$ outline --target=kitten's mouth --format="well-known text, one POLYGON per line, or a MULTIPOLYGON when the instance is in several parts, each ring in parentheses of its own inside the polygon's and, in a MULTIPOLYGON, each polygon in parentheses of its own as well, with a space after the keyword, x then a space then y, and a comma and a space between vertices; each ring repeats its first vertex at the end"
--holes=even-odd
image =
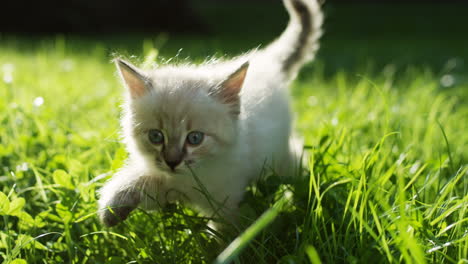
POLYGON ((179 167, 175 168, 171 168, 165 164, 163 163, 159 163, 158 162, 157 167, 164 172, 168 173, 169 174, 177 174, 180 170, 180 168, 179 167))
POLYGON ((176 164, 169 162, 168 162, 164 159, 157 157, 155 163, 157 168, 158 168, 164 172, 171 174, 178 174, 182 172, 190 169, 195 163, 195 161, 191 159, 186 159, 181 161, 176 164))
POLYGON ((184 171, 190 170, 190 167, 196 163, 192 160, 185 160, 176 166, 172 167, 165 163, 166 162, 157 161, 156 164, 158 168, 167 173, 172 174, 179 174, 184 171))

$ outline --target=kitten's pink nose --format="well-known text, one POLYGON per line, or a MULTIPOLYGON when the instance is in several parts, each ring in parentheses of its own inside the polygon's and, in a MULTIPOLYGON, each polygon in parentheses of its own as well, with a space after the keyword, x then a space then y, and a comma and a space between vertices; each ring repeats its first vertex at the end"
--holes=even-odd
POLYGON ((182 159, 178 159, 176 160, 165 160, 166 164, 170 167, 173 172, 177 166, 182 162, 182 159))
POLYGON ((183 161, 184 157, 184 153, 179 148, 175 147, 169 147, 163 150, 163 157, 166 163, 171 169, 173 172, 177 166, 183 161))

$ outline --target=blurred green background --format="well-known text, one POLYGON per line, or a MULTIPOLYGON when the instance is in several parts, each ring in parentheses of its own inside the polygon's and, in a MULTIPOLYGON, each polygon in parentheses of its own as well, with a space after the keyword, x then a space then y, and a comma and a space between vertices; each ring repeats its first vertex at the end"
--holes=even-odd
MULTIPOLYGON (((462 73, 466 70, 466 61, 468 57, 468 37, 466 17, 468 10, 468 3, 461 1, 403 1, 370 1, 366 2, 354 1, 328 1, 323 5, 326 18, 324 27, 325 31, 319 54, 319 60, 324 62, 325 72, 348 71, 360 71, 367 66, 377 72, 389 65, 401 66, 414 65, 427 67, 436 73, 450 72, 456 77, 456 81, 467 81, 462 73)), ((164 57, 172 57, 177 54, 183 57, 198 59, 213 55, 214 50, 219 55, 229 54, 231 56, 268 43, 282 31, 287 22, 287 14, 280 1, 192 1, 185 4, 191 16, 185 17, 181 14, 173 14, 174 19, 180 21, 193 20, 199 28, 189 28, 184 32, 172 33, 180 30, 168 27, 161 30, 150 30, 145 27, 129 29, 122 28, 122 32, 100 33, 62 33, 59 38, 63 37, 67 40, 66 50, 87 53, 91 46, 99 45, 108 56, 113 52, 126 53, 139 56, 142 52, 142 41, 156 40, 156 45, 163 44, 157 40, 165 39, 161 52, 164 57)), ((15 34, 10 32, 0 35, 3 48, 19 49, 25 52, 32 52, 49 42, 51 34, 15 34)), ((165 10, 154 10, 154 18, 165 10)))

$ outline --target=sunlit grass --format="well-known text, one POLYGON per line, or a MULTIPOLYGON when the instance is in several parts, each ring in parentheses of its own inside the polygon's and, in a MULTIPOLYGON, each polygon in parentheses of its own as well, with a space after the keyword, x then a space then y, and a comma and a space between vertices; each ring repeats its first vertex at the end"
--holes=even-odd
MULTIPOLYGON (((344 263, 460 263, 468 261, 468 145, 468 85, 460 83, 446 87, 440 83, 440 76, 421 66, 416 67, 372 69, 375 74, 338 72, 330 76, 321 72, 321 62, 306 68, 292 87, 297 129, 305 139, 309 161, 303 176, 283 180, 268 174, 249 188, 241 207, 243 228, 253 225, 240 237, 232 227, 213 238, 206 226, 207 220, 178 204, 157 213, 138 210, 124 223, 114 228, 104 228, 96 218, 96 191, 124 161, 126 154, 119 140, 119 107, 122 89, 115 76, 110 54, 100 45, 84 42, 87 52, 73 51, 65 40, 57 38, 28 53, 6 44, 0 48, 0 194, 0 256, 6 263, 21 258, 31 263, 210 263, 216 259, 220 264, 230 259, 236 263, 344 263), (237 237, 236 243, 228 246, 237 237)), ((147 41, 141 55, 157 56, 147 41)), ((194 54, 195 59, 203 56, 194 54)))

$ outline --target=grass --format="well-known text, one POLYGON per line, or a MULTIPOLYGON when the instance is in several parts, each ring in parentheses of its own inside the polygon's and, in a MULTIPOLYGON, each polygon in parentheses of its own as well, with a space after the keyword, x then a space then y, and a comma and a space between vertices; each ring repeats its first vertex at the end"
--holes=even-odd
MULTIPOLYGON (((412 38, 398 37, 390 32, 376 36, 378 25, 370 25, 354 35, 348 32, 356 22, 348 22, 346 14, 355 9, 364 10, 372 21, 374 9, 329 5, 330 27, 317 62, 307 66, 292 86, 297 129, 305 139, 310 160, 305 169, 306 176, 283 180, 267 173, 248 188, 241 209, 247 231, 239 236, 233 229, 222 233, 215 239, 207 235, 206 220, 181 205, 175 205, 160 212, 137 211, 123 224, 110 229, 102 227, 96 216, 96 191, 125 160, 126 153, 119 139, 118 119, 122 88, 117 82, 110 53, 117 51, 144 57, 158 50, 163 57, 173 57, 181 46, 187 48, 179 57, 191 56, 191 60, 199 61, 212 52, 230 55, 266 41, 280 31, 281 23, 273 23, 271 29, 261 23, 256 27, 261 33, 256 38, 255 26, 243 41, 232 37, 244 29, 242 22, 224 33, 214 27, 213 36, 168 36, 166 43, 164 37, 138 36, 107 38, 56 37, 43 39, 8 36, 1 36, 0 56, 0 258, 6 263, 191 263, 225 263, 229 260, 238 263, 468 263, 468 106, 467 69, 462 63, 468 56, 463 48, 468 42, 465 36, 452 32, 444 43, 427 41, 428 32, 418 30, 412 38)), ((457 29, 456 18, 445 15, 445 27, 430 33, 436 39, 446 37, 444 28, 457 29)), ((421 8, 428 13, 451 10, 456 13, 457 7, 433 6, 421 8)), ((413 21, 412 13, 407 10, 395 31, 406 29, 404 21, 413 21)), ((209 21, 211 7, 198 6, 209 21)), ((281 8, 277 6, 270 12, 281 15, 281 8)), ((391 14, 392 7, 381 8, 391 14)))

